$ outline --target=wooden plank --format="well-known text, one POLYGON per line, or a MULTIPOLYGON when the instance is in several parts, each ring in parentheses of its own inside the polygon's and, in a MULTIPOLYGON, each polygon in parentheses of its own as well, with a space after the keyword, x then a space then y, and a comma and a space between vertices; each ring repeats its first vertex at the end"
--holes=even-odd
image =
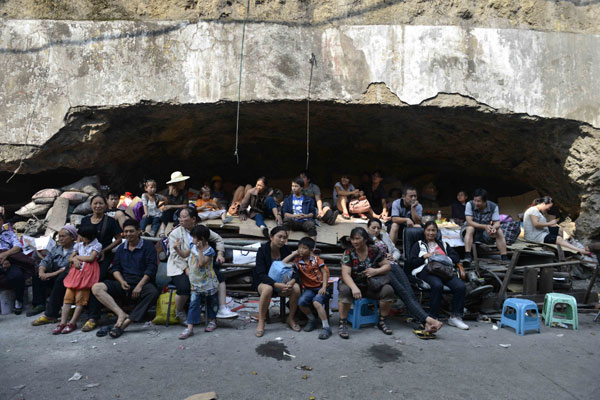
POLYGON ((542 268, 540 271, 539 283, 538 287, 539 293, 550 293, 553 291, 554 281, 554 270, 549 268, 542 268))
POLYGON ((526 269, 541 268, 547 268, 566 265, 571 265, 578 264, 581 262, 579 261, 562 261, 564 262, 559 262, 540 264, 527 265, 519 266, 516 268, 520 270, 523 269, 528 270, 526 269))
POLYGON ((516 265, 519 259, 520 255, 520 251, 516 250, 513 254, 509 265, 497 297, 497 304, 499 308, 504 299, 507 288, 516 265))
POLYGON ((46 215, 47 227, 45 232, 45 236, 52 236, 56 232, 57 232, 65 225, 69 206, 69 202, 67 198, 58 197, 54 202, 52 208, 48 212, 47 217, 46 215))
POLYGON ((530 295, 537 293, 537 277, 538 273, 537 269, 529 269, 525 271, 523 279, 523 288, 522 290, 523 294, 530 295))

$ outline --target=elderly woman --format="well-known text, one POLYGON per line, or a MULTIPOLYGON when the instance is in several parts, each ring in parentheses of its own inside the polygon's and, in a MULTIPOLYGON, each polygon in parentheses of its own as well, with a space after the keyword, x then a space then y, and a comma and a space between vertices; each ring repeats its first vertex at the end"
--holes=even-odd
POLYGON ((240 209, 240 219, 243 221, 249 217, 255 220, 256 225, 262 230, 263 234, 266 238, 269 238, 268 228, 265 223, 265 219, 271 217, 276 219, 278 225, 282 225, 283 221, 276 203, 271 195, 273 191, 267 187, 267 179, 263 176, 258 178, 255 187, 246 191, 245 195, 241 202, 240 209), (248 206, 250 206, 250 210, 248 212, 248 206))
MULTIPOLYGON (((259 319, 255 334, 258 338, 264 336, 265 323, 271 298, 275 292, 282 296, 289 296, 290 300, 289 305, 290 309, 290 313, 287 319, 287 323, 292 330, 299 332, 300 328, 294 318, 297 308, 297 304, 300 293, 300 287, 294 278, 285 283, 276 282, 269 277, 269 271, 273 262, 282 260, 291 254, 291 251, 287 245, 288 235, 287 231, 280 225, 272 229, 269 236, 270 240, 262 245, 257 252, 256 265, 253 271, 253 282, 255 289, 260 293, 259 308, 259 319)), ((286 307, 282 303, 281 308, 286 307)))
POLYGON ((374 243, 366 230, 361 227, 355 227, 350 234, 350 239, 352 247, 344 252, 341 262, 342 266, 342 280, 338 282, 339 298, 338 304, 340 317, 339 330, 339 336, 344 339, 349 339, 348 318, 348 312, 355 299, 359 300, 363 297, 379 301, 379 318, 377 326, 385 335, 390 335, 394 332, 387 326, 386 319, 389 314, 395 297, 393 287, 388 283, 383 284, 375 291, 369 284, 369 279, 380 276, 387 275, 390 270, 390 264, 384 253, 374 243))
POLYGON ((431 257, 435 255, 441 255, 449 257, 455 265, 459 261, 459 257, 452 247, 448 246, 440 239, 437 238, 439 230, 437 224, 433 221, 429 221, 424 226, 425 240, 416 242, 410 251, 409 257, 407 262, 410 268, 413 268, 412 274, 430 285, 430 313, 436 318, 438 317, 441 304, 443 288, 445 286, 449 287, 452 291, 452 295, 451 315, 448 321, 449 325, 465 330, 469 329, 468 325, 463 322, 462 317, 464 308, 466 292, 465 284, 458 277, 456 273, 450 278, 443 278, 437 275, 431 274, 427 269, 427 265, 430 261, 431 257))
POLYGON ((591 257, 592 253, 587 250, 578 248, 572 245, 567 241, 563 239, 561 230, 556 219, 547 222, 546 215, 553 206, 553 200, 548 195, 534 200, 532 206, 525 211, 523 219, 524 223, 524 235, 526 240, 541 243, 554 244, 559 245, 565 248, 591 257))
POLYGON ((31 323, 36 326, 57 322, 65 291, 63 281, 68 273, 69 267, 69 257, 73 251, 73 245, 77 238, 77 231, 75 227, 71 225, 65 225, 57 234, 57 245, 50 252, 40 263, 37 273, 32 280, 33 295, 32 302, 32 309, 27 312, 27 316, 31 316, 36 315, 45 310, 44 314, 31 323), (47 304, 46 301, 47 290, 51 290, 50 295, 47 304))
POLYGON ((18 315, 22 313, 24 293, 25 283, 25 276, 19 265, 15 261, 13 257, 22 252, 22 245, 15 233, 6 226, 4 214, 0 214, 0 288, 14 289, 15 297, 13 312, 18 315))
MULTIPOLYGON (((397 263, 400 257, 400 253, 396 247, 391 241, 387 232, 382 231, 382 222, 378 219, 370 219, 367 226, 369 234, 372 236, 376 246, 386 254, 386 258, 390 261, 391 266, 390 275, 390 284, 393 288, 397 296, 401 298, 409 312, 417 321, 425 326, 425 331, 430 336, 441 328, 443 324, 426 313, 416 298, 406 275, 402 268, 397 263)), ((415 332, 418 337, 422 338, 419 333, 415 332)))

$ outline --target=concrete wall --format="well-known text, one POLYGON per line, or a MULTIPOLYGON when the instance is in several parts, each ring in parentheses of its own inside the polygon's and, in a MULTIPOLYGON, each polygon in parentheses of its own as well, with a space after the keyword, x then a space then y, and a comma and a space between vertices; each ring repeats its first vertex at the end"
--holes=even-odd
MULTIPOLYGON (((417 104, 440 93, 459 93, 495 108, 545 117, 575 119, 600 128, 600 35, 553 33, 508 29, 465 29, 455 26, 346 26, 338 28, 314 28, 267 24, 247 24, 242 93, 242 101, 301 100, 305 98, 310 69, 310 53, 317 55, 318 67, 314 70, 312 99, 342 102, 360 102, 370 83, 382 82, 405 103, 417 104)), ((25 144, 42 145, 65 125, 64 117, 71 107, 133 104, 144 100, 177 104, 206 103, 237 99, 238 69, 242 24, 110 21, 106 22, 67 22, 44 20, 2 20, 0 25, 0 145, 25 144)))

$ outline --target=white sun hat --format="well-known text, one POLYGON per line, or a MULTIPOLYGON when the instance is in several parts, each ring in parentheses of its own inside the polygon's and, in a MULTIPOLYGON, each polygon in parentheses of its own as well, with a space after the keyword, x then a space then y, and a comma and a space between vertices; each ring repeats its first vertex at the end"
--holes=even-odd
POLYGON ((189 176, 184 176, 181 171, 176 171, 171 174, 171 180, 165 183, 167 184, 171 184, 179 182, 184 181, 190 178, 189 176))

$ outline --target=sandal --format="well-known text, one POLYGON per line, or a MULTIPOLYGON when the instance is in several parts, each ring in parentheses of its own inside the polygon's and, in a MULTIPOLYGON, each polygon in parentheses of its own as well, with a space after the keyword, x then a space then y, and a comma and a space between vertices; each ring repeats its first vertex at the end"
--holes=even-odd
POLYGON ((47 315, 42 315, 34 321, 32 322, 32 326, 39 326, 47 324, 54 323, 58 322, 59 321, 55 318, 51 318, 46 316, 47 315))
POLYGON ((265 332, 264 329, 262 330, 257 329, 255 332, 255 336, 258 337, 263 337, 265 332))
POLYGON ((343 213, 342 216, 344 219, 349 220, 351 218, 349 214, 347 213, 343 213))
POLYGON ((182 340, 184 340, 194 335, 194 332, 188 328, 185 328, 183 332, 179 335, 179 339, 182 340))
POLYGON ((361 213, 360 215, 359 213, 359 217, 364 220, 367 220, 368 219, 367 215, 361 213))
POLYGON ((67 334, 72 332, 77 329, 77 324, 75 323, 67 323, 64 328, 61 332, 61 334, 67 334))
POLYGON ((414 329, 413 332, 419 339, 426 340, 436 339, 436 335, 433 333, 428 332, 424 330, 418 330, 414 329))
POLYGON ((107 336, 110 331, 113 327, 113 325, 108 325, 110 326, 105 326, 101 328, 96 332, 96 336, 99 337, 103 337, 107 336))
POLYGON ((93 320, 90 319, 86 321, 86 322, 81 329, 82 332, 89 332, 93 330, 97 327, 97 322, 93 320))
POLYGON ((338 335, 343 339, 349 339, 348 319, 340 319, 338 331, 338 335))
POLYGON ((381 316, 380 316, 378 321, 377 326, 384 334, 389 335, 393 334, 393 332, 386 324, 386 318, 381 316))
POLYGON ((207 332, 213 332, 217 327, 216 322, 212 321, 211 320, 205 328, 204 331, 207 332))
POLYGON ((57 326, 52 332, 53 335, 57 335, 61 333, 62 331, 66 326, 66 324, 61 324, 60 322, 57 326))
POLYGON ((116 326, 111 329, 110 329, 109 333, 110 337, 115 338, 115 339, 120 337, 123 333, 123 331, 120 327, 116 327, 116 326))

